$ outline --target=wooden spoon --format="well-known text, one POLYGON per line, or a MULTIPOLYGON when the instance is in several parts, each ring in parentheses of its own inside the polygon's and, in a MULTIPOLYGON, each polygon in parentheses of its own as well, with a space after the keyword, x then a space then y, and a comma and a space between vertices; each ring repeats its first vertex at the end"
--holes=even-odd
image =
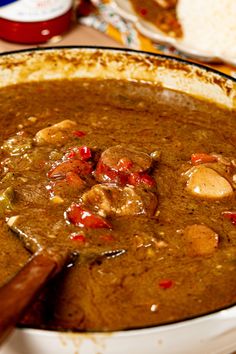
POLYGON ((4 341, 14 328, 16 324, 31 304, 40 291, 52 277, 60 271, 69 259, 69 254, 67 250, 59 253, 57 249, 51 249, 49 250, 42 250, 37 253, 35 253, 26 265, 5 285, 0 290, 0 302, 1 306, 0 329, 0 344, 4 341))
MULTIPOLYGON (((37 238, 30 239, 27 234, 17 227, 16 218, 13 217, 7 222, 12 231, 16 233, 23 242, 25 247, 35 253, 26 265, 5 285, 0 290, 0 304, 1 308, 0 327, 0 345, 12 331, 17 323, 26 311, 38 294, 53 277, 73 258, 75 258, 81 251, 72 250, 65 247, 52 247, 48 248, 42 247, 37 243, 37 238), (34 251, 37 244, 38 251, 34 251)), ((96 259, 105 257, 108 258, 123 254, 126 251, 122 249, 104 251, 99 253, 90 249, 84 256, 91 261, 96 259)))

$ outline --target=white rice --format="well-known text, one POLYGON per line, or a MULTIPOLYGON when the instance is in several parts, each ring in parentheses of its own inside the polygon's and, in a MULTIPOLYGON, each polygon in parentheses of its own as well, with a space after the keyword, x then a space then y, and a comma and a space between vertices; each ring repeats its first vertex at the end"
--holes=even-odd
POLYGON ((182 42, 183 44, 207 54, 230 57, 236 59, 236 0, 179 0, 177 7, 177 14, 183 29, 183 37, 182 42))

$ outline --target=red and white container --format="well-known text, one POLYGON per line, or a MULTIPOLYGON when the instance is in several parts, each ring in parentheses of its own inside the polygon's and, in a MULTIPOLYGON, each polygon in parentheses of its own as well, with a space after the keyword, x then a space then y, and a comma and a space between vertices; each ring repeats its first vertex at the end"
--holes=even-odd
POLYGON ((46 42, 53 37, 61 34, 69 29, 72 17, 72 0, 23 0, 7 1, 5 0, 6 5, 0 6, 0 38, 9 41, 19 43, 26 43, 30 44, 46 42))

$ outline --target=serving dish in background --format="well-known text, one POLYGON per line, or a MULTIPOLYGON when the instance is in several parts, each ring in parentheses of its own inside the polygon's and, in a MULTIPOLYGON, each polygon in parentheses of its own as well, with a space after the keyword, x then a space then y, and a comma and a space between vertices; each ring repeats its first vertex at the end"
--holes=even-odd
MULTIPOLYGON (((1 87, 18 83, 31 82, 42 80, 69 78, 88 78, 138 80, 155 83, 164 87, 202 98, 232 109, 236 109, 236 82, 232 79, 209 69, 180 60, 158 55, 153 55, 149 53, 101 48, 77 47, 67 47, 63 48, 53 48, 7 53, 0 56, 0 77, 1 87)), ((53 352, 60 354, 67 354, 71 353, 90 354, 100 353, 105 354, 116 354, 120 353, 129 354, 133 352, 137 354, 174 353, 192 353, 227 354, 236 349, 236 307, 232 306, 217 312, 176 323, 142 329, 103 333, 74 333, 29 329, 17 329, 14 334, 0 350, 1 354, 45 354, 53 352)))
MULTIPOLYGON (((136 14, 130 2, 126 0, 111 0, 111 6, 114 10, 114 12, 121 16, 124 19, 133 23, 136 28, 141 34, 150 39, 155 43, 159 44, 163 44, 174 48, 184 55, 190 58, 198 60, 202 62, 209 63, 220 63, 222 62, 231 65, 236 65, 236 61, 234 55, 224 54, 219 51, 210 48, 206 50, 200 49, 187 41, 184 40, 184 39, 172 37, 165 33, 160 30, 150 22, 147 21, 136 14)), ((97 0, 92 0, 94 4, 98 5, 99 1, 97 0)))

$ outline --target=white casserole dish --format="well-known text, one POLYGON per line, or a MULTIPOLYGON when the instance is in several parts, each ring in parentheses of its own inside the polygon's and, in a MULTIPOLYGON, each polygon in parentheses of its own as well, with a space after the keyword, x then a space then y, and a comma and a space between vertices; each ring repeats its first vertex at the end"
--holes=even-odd
MULTIPOLYGON (((0 87, 17 83, 44 80, 81 77, 113 79, 140 80, 153 82, 168 88, 188 93, 217 103, 236 110, 236 81, 230 78, 206 68, 172 58, 140 52, 100 48, 88 48, 68 47, 66 48, 54 48, 8 53, 0 55, 0 87)), ((0 354, 119 354, 147 354, 166 353, 197 354, 201 353, 212 354, 228 354, 236 350, 236 305, 211 314, 172 324, 168 324, 150 328, 109 333, 66 333, 50 331, 27 329, 17 329, 12 336, 0 349, 0 354)))

